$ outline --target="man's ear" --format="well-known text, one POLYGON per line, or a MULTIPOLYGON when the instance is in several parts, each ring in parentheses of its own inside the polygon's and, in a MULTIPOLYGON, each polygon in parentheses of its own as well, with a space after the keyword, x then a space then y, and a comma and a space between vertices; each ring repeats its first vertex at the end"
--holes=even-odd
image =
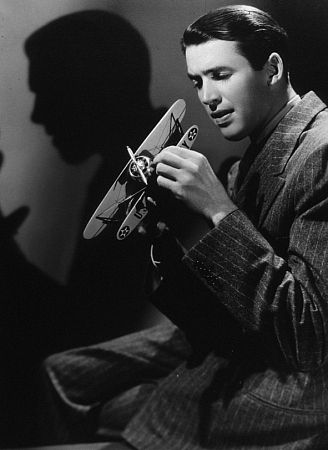
POLYGON ((267 76, 267 82, 268 86, 273 85, 282 79, 283 75, 284 67, 283 61, 281 57, 278 53, 274 52, 275 53, 271 53, 265 65, 267 76))

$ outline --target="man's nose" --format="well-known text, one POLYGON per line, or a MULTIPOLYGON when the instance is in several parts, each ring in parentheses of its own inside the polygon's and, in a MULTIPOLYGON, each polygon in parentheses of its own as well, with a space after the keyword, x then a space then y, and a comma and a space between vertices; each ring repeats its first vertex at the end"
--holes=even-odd
POLYGON ((221 103, 222 99, 222 97, 219 91, 215 85, 214 87, 214 84, 210 82, 204 82, 201 94, 201 101, 204 105, 209 106, 209 107, 212 111, 216 111, 217 105, 221 103))

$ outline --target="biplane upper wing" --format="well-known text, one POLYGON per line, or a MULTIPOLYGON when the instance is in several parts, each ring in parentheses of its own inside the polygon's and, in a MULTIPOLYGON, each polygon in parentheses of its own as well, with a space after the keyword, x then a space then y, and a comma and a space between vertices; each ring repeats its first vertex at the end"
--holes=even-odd
MULTIPOLYGON (((85 228, 83 234, 83 238, 90 239, 100 234, 106 227, 109 223, 113 222, 119 225, 123 222, 130 208, 131 204, 138 200, 141 194, 147 187, 130 180, 128 171, 130 163, 130 160, 123 169, 93 214, 85 228)), ((186 106, 184 99, 179 99, 173 104, 140 146, 135 153, 136 156, 146 154, 153 157, 158 153, 166 146, 178 141, 182 135, 181 122, 185 114, 186 106)))

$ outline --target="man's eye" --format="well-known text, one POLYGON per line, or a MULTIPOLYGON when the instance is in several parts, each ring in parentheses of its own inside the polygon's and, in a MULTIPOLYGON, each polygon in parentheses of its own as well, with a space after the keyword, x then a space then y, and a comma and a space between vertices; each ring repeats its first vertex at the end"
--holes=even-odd
POLYGON ((231 77, 231 73, 226 73, 222 72, 216 73, 215 72, 212 74, 212 78, 215 80, 219 80, 217 81, 223 80, 221 81, 227 80, 231 77))

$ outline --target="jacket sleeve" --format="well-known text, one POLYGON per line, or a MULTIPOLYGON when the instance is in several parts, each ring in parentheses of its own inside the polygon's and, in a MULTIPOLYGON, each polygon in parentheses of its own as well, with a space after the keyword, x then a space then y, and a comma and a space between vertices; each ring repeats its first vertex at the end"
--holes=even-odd
POLYGON ((319 151, 308 158, 294 180, 292 193, 295 205, 292 223, 287 231, 289 242, 286 257, 282 258, 263 236, 241 210, 236 210, 224 219, 190 250, 184 258, 184 262, 212 292, 220 302, 241 325, 245 331, 256 335, 265 343, 277 345, 284 359, 293 370, 310 371, 321 365, 327 357, 328 339, 328 192, 327 151, 321 152, 325 157, 318 158, 319 151))

